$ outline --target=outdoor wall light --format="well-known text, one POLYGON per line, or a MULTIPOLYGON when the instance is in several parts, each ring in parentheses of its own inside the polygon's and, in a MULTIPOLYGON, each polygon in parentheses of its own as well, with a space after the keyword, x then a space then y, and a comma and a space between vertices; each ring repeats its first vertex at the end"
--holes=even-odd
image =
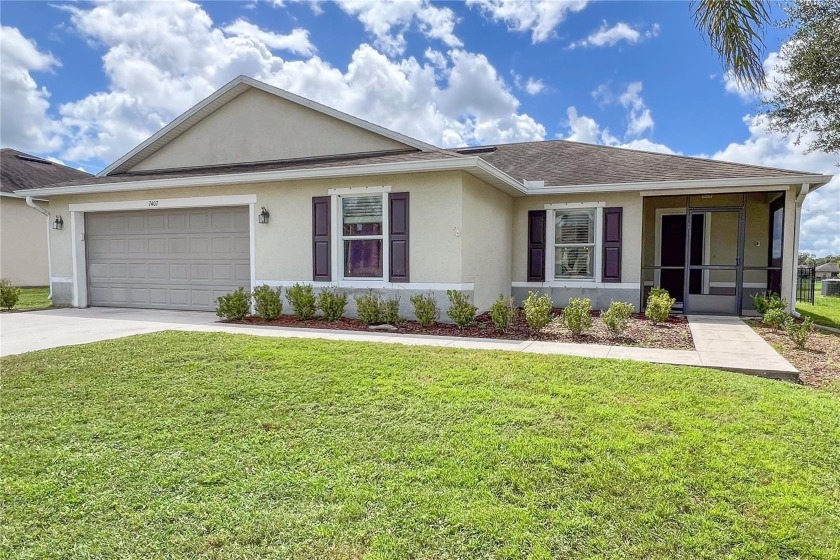
POLYGON ((265 207, 261 207, 261 212, 258 217, 258 220, 260 224, 266 224, 269 222, 270 214, 265 207))
POLYGON ((62 230, 63 228, 64 223, 62 217, 58 214, 52 224, 52 229, 57 230, 62 230))

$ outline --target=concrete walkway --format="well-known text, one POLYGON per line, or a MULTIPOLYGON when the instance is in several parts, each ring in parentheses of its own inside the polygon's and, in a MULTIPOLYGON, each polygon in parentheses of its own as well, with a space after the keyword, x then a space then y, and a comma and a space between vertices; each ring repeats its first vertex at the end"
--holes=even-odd
POLYGON ((626 359, 647 362, 709 367, 790 379, 797 379, 797 370, 739 318, 689 316, 689 326, 695 341, 696 350, 674 350, 556 342, 504 340, 398 334, 383 332, 346 331, 221 324, 212 313, 108 308, 84 309, 61 309, 0 315, 0 355, 18 354, 35 350, 86 343, 166 330, 205 332, 219 332, 288 338, 310 338, 390 343, 476 349, 489 349, 600 358, 626 359))

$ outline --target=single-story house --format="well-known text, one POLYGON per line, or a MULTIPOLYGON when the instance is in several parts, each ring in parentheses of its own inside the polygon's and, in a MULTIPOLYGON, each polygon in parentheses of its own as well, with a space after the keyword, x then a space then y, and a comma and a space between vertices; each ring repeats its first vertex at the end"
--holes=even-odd
POLYGON ((43 187, 57 183, 93 177, 88 173, 8 148, 2 148, 0 152, 0 276, 18 286, 46 286, 50 283, 48 248, 48 234, 50 226, 46 201, 43 197, 27 202, 26 193, 31 189, 43 187))
POLYGON ((824 279, 837 278, 840 273, 840 265, 836 262, 828 262, 816 267, 815 268, 815 274, 816 278, 820 280, 824 279))
POLYGON ((503 294, 520 301, 531 291, 549 293, 558 307, 573 297, 590 297, 596 309, 619 299, 640 307, 651 287, 667 288, 685 313, 741 314, 752 309, 751 294, 771 289, 793 302, 801 205, 807 194, 828 182, 832 176, 564 141, 548 141, 441 149, 250 78, 239 76, 100 172, 97 176, 32 191, 49 199, 49 212, 65 221, 64 230, 51 230, 52 288, 56 301, 73 305, 212 310, 215 298, 240 286, 289 286, 299 282, 357 292, 371 289, 401 299, 403 313, 410 318, 409 295, 430 292, 445 304, 447 289, 467 291, 481 311, 503 294))

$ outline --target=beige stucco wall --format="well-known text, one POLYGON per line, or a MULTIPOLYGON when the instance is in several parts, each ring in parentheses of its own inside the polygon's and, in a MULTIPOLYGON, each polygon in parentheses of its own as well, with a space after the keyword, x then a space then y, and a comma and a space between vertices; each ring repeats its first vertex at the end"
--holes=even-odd
MULTIPOLYGON (((513 241, 512 278, 514 282, 525 282, 527 278, 527 215, 529 210, 542 210, 545 204, 568 203, 603 203, 608 207, 622 207, 622 256, 621 283, 640 282, 641 234, 642 198, 636 193, 604 193, 602 194, 575 194, 517 198, 514 203, 513 228, 513 241)), ((553 259, 553 251, 549 248, 547 259, 553 259)))
POLYGON ((475 284, 474 293, 475 304, 482 310, 487 310, 500 295, 509 295, 511 284, 511 263, 513 256, 512 248, 513 198, 465 172, 463 178, 462 236, 463 242, 463 255, 462 266, 464 282, 475 284))
POLYGON ((180 136, 135 166, 132 170, 149 170, 312 157, 339 154, 370 152, 408 148, 403 144, 257 89, 250 89, 197 123, 180 136))
POLYGON ((256 279, 266 281, 312 281, 311 198, 327 195, 329 189, 389 185, 393 192, 409 192, 411 197, 410 212, 410 279, 412 283, 462 283, 461 254, 461 238, 453 232, 462 228, 461 198, 461 172, 447 172, 329 180, 318 180, 217 187, 197 187, 118 193, 53 197, 50 203, 51 213, 64 215, 65 230, 52 232, 53 276, 72 277, 71 234, 68 204, 83 203, 252 194, 256 195, 256 212, 264 205, 271 214, 270 224, 255 224, 256 279))
POLYGON ((0 200, 0 277, 8 279, 14 284, 20 286, 46 286, 49 282, 47 251, 47 217, 26 205, 24 199, 2 196, 0 200))

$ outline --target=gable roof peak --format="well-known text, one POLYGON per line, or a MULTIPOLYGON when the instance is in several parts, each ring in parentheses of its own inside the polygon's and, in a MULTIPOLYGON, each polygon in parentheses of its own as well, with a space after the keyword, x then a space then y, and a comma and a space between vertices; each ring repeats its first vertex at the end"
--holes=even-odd
POLYGON ((97 176, 106 176, 126 171, 184 133, 194 125, 246 91, 256 89, 328 116, 421 151, 439 151, 437 147, 386 128, 312 100, 245 75, 239 75, 207 97, 183 113, 153 135, 97 174, 97 176))

